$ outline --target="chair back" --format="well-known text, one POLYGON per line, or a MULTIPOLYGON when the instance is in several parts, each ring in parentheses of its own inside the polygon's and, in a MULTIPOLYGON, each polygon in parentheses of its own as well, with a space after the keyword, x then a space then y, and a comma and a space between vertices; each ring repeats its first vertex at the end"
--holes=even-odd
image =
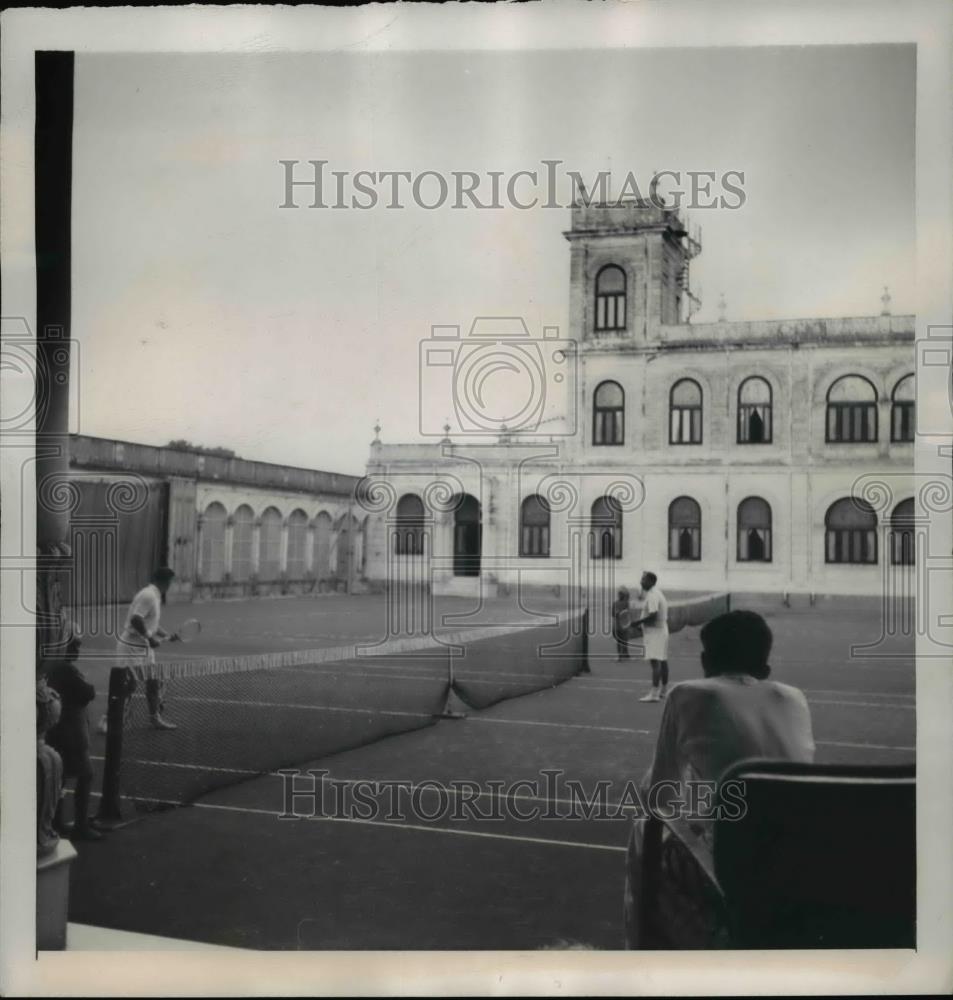
POLYGON ((730 767, 719 781, 718 803, 722 810, 715 825, 714 869, 724 895, 733 947, 744 948, 915 948, 916 876, 915 765, 881 766, 811 765, 777 761, 747 760, 730 767))

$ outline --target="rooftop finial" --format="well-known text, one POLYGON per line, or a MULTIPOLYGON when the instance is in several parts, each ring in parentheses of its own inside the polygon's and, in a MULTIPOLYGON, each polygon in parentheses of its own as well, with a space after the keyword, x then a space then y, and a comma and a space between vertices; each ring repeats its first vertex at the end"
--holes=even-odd
POLYGON ((881 300, 883 307, 881 313, 882 316, 887 316, 891 315, 890 306, 892 299, 887 286, 885 285, 881 300))
POLYGON ((379 417, 375 423, 373 428, 375 433, 373 444, 380 444, 380 433, 382 429, 379 417))
POLYGON ((451 429, 448 418, 443 426, 444 434, 444 438, 442 439, 442 443, 450 443, 449 433, 451 429))

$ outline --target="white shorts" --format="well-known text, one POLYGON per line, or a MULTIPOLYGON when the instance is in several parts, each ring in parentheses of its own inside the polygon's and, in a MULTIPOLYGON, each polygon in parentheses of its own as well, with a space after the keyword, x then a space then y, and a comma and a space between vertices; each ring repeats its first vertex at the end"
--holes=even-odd
POLYGON ((650 660, 667 660, 668 639, 669 635, 667 626, 658 627, 648 626, 643 626, 643 642, 645 651, 644 658, 650 660))
POLYGON ((122 656, 118 665, 131 669, 137 680, 141 682, 154 679, 155 651, 151 646, 129 643, 119 639, 117 643, 117 652, 122 656))

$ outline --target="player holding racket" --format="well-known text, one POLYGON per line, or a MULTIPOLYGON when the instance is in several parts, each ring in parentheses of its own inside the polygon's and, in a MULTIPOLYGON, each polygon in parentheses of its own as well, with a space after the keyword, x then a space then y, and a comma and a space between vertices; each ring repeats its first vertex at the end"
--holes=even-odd
MULTIPOLYGON (((140 680, 145 680, 145 691, 151 724, 154 728, 162 730, 175 730, 177 726, 162 717, 161 682, 155 675, 155 650, 163 640, 176 640, 179 636, 166 632, 160 625, 161 607, 170 585, 175 575, 173 570, 167 567, 160 567, 153 573, 151 583, 137 593, 130 605, 123 630, 117 644, 117 650, 126 658, 125 666, 140 680)), ((105 717, 100 724, 100 731, 105 731, 105 717)))

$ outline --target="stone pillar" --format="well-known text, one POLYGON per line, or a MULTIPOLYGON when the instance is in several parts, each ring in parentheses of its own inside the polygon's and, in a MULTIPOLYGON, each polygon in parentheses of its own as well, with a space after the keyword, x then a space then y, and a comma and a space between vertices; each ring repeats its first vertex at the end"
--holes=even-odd
POLYGON ((35 181, 36 323, 36 488, 38 497, 36 545, 38 556, 36 596, 39 639, 46 646, 62 640, 62 579, 70 567, 68 506, 54 500, 67 486, 69 458, 68 417, 69 398, 71 297, 71 184, 74 56, 72 52, 37 52, 35 58, 36 90, 35 181))
POLYGON ((199 582, 203 579, 203 573, 206 568, 204 564, 204 547, 203 543, 204 529, 204 518, 200 513, 196 519, 195 550, 195 573, 196 581, 199 582))

